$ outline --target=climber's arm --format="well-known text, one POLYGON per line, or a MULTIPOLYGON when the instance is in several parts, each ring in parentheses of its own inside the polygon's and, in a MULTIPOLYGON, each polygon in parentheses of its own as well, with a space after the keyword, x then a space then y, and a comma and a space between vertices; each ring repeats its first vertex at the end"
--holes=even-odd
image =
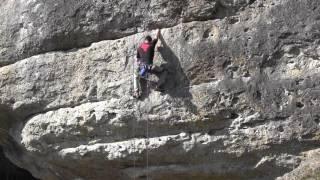
POLYGON ((159 39, 160 37, 161 29, 158 29, 158 30, 157 34, 156 39, 159 39))
POLYGON ((137 53, 136 58, 137 60, 141 58, 139 51, 137 49, 137 53))
POLYGON ((153 41, 153 46, 155 47, 160 37, 161 30, 159 29, 158 29, 156 37, 153 41))

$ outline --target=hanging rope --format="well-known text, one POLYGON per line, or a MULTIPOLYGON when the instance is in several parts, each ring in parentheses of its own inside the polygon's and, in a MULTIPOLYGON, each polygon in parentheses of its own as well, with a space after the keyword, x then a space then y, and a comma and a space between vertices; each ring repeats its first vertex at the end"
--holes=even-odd
MULTIPOLYGON (((149 180, 149 147, 148 149, 149 141, 149 119, 147 116, 146 130, 147 128, 146 133, 147 133, 146 136, 147 136, 146 147, 147 163, 147 172, 146 177, 147 175, 147 180, 149 180)), ((147 81, 147 88, 148 102, 150 102, 149 95, 150 93, 149 86, 150 88, 149 83, 151 82, 147 81)))
MULTIPOLYGON (((147 165, 146 174, 147 180, 149 180, 149 119, 147 116, 146 129, 146 167, 147 165)), ((133 64, 132 69, 133 67, 133 74, 132 72, 133 78, 133 83, 135 79, 136 63, 135 55, 137 47, 136 45, 137 43, 136 38, 137 34, 133 36, 134 47, 133 45, 134 50, 133 53, 127 54, 127 56, 130 60, 132 56, 133 58, 133 64)), ((132 13, 134 18, 135 32, 138 33, 138 29, 137 18, 136 12, 138 7, 138 0, 136 0, 133 8, 132 9, 132 13)), ((136 167, 136 157, 135 153, 137 149, 136 144, 136 140, 134 137, 133 141, 134 145, 133 146, 133 153, 134 151, 133 160, 133 164, 134 170, 136 167)), ((148 97, 147 101, 149 102, 150 101, 149 97, 150 89, 150 83, 148 79, 146 81, 146 93, 148 97)), ((137 102, 136 104, 135 102, 135 110, 140 114, 137 114, 137 118, 141 118, 141 114, 140 109, 137 102)), ((144 23, 143 26, 143 34, 139 41, 140 42, 145 35, 146 31, 146 23, 144 23)), ((133 124, 133 136, 135 136, 137 126, 136 121, 133 124)), ((148 4, 148 6, 143 10, 146 11, 149 9, 150 4, 148 4)), ((134 180, 137 178, 134 174, 134 180)), ((132 90, 135 91, 134 88, 134 84, 132 90)), ((142 12, 142 14, 147 14, 144 12, 142 12)), ((140 87, 140 92, 141 94, 141 88, 143 87, 140 87)), ((140 85, 140 81, 138 84, 140 85)))
MULTIPOLYGON (((135 79, 136 63, 135 55, 137 47, 136 45, 137 43, 137 37, 136 39, 137 34, 136 33, 133 37, 133 44, 134 42, 133 49, 133 53, 132 53, 126 56, 130 59, 133 57, 133 67, 132 65, 133 71, 132 70, 133 79, 133 83, 135 79)), ((147 138, 146 147, 146 156, 147 172, 146 177, 147 175, 147 180, 149 180, 149 172, 148 174, 149 168, 149 152, 148 148, 149 140, 149 126, 148 122, 149 120, 147 118, 147 125, 146 130, 147 128, 147 135, 146 133, 147 138)), ((132 13, 134 18, 135 32, 138 33, 138 25, 136 22, 137 17, 136 13, 138 5, 138 0, 136 0, 133 8, 132 9, 132 13)), ((133 159, 133 166, 135 170, 136 168, 136 154, 137 150, 136 143, 136 138, 134 138, 133 141, 133 154, 134 152, 133 159)), ((140 109, 137 102, 136 104, 135 102, 135 109, 138 113, 136 116, 137 118, 141 118, 141 114, 140 109)), ((136 134, 137 122, 135 121, 134 120, 133 127, 133 138, 136 134)), ((149 83, 147 80, 147 93, 149 88, 149 83)), ((144 33, 145 33, 145 29, 146 27, 144 23, 143 32, 144 33)), ((140 44, 140 42, 144 36, 142 36, 139 41, 140 44)), ((133 178, 135 180, 136 178, 135 174, 133 178)), ((133 86, 133 91, 135 91, 133 86)), ((141 87, 138 88, 140 88, 140 92, 141 91, 141 87)), ((140 85, 140 81, 138 84, 140 85)))
MULTIPOLYGON (((135 70, 136 61, 135 56, 134 58, 136 48, 135 43, 136 35, 133 36, 134 49, 132 55, 133 53, 133 56, 129 56, 129 59, 133 60, 133 67, 132 65, 133 70, 132 74, 133 78, 132 81, 133 79, 132 88, 134 92, 135 90, 134 88, 135 74, 136 73, 135 70), (132 59, 130 58, 133 57, 132 59)), ((136 140, 134 137, 133 142, 133 163, 134 171, 136 168, 136 154, 137 150, 136 145, 136 140)), ((135 12, 138 5, 137 0, 136 0, 133 8, 132 9, 132 14, 134 18, 135 33, 137 33, 138 30, 136 22, 136 12, 135 12)), ((132 137, 136 136, 136 123, 138 119, 135 119, 133 125, 133 133, 132 137)), ((138 107, 136 102, 134 107, 137 113, 138 107)), ((136 179, 136 176, 134 174, 134 180, 136 179)), ((135 117, 141 117, 139 116, 135 115, 137 116, 135 117)))

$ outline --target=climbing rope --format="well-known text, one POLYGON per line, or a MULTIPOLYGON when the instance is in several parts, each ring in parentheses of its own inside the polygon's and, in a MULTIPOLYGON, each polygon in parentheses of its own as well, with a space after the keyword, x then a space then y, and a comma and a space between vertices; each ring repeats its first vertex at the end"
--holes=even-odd
MULTIPOLYGON (((131 56, 133 61, 133 67, 132 65, 133 70, 133 74, 132 72, 133 77, 133 81, 132 85, 133 93, 136 93, 133 91, 135 91, 134 87, 135 77, 136 60, 134 56, 136 48, 135 43, 136 35, 134 35, 133 38, 134 42, 133 40, 134 45, 133 56, 131 56)), ((136 150, 137 152, 136 144, 136 140, 134 137, 133 142, 133 163, 134 171, 136 168, 136 150)), ((138 4, 136 0, 133 8, 132 9, 132 14, 134 18, 134 24, 136 29, 134 30, 137 32, 136 18, 136 13, 134 9, 136 9, 138 4)), ((133 133, 132 137, 136 136, 136 123, 138 119, 135 119, 133 125, 133 133)), ((136 102, 134 108, 136 111, 137 113, 138 107, 136 102)), ((135 174, 133 178, 135 180, 136 178, 135 174)), ((135 115, 137 116, 135 117, 141 117, 139 116, 135 115)), ((131 59, 130 57, 129 59, 131 59)))
MULTIPOLYGON (((146 145, 146 155, 147 157, 146 156, 147 162, 147 172, 146 177, 147 175, 147 180, 149 180, 149 147, 148 149, 149 141, 149 119, 147 115, 147 117, 146 121, 147 119, 146 126, 147 126, 146 129, 146 134, 147 138, 146 145)), ((146 89, 147 87, 148 102, 150 101, 149 96, 150 91, 149 87, 149 83, 150 83, 147 79, 147 85, 146 89)), ((148 76, 147 78, 149 78, 148 76)))
MULTIPOLYGON (((146 124, 146 140, 145 145, 146 143, 146 165, 147 167, 146 172, 146 176, 147 180, 149 180, 149 119, 147 115, 146 124)), ((132 68, 133 66, 133 83, 135 80, 136 66, 136 62, 135 55, 137 47, 136 46, 136 36, 138 35, 134 35, 133 38, 134 46, 134 50, 132 54, 126 56, 130 59, 132 56, 134 61, 132 68)), ((136 0, 135 3, 134 7, 132 8, 132 12, 134 19, 135 28, 135 32, 138 33, 138 26, 136 22, 137 17, 136 14, 137 9, 138 5, 138 0, 136 0)), ((150 84, 149 79, 146 79, 146 93, 148 97, 147 101, 150 101, 149 97, 150 89, 150 84)), ((136 140, 134 137, 134 151, 134 160, 133 164, 135 170, 136 167, 136 157, 135 153, 137 149, 136 148, 136 140)), ((141 114, 140 109, 137 102, 136 104, 135 102, 135 108, 138 113, 137 117, 141 118, 141 114)), ((140 44, 140 41, 144 38, 146 31, 146 23, 144 23, 143 26, 143 34, 139 41, 140 44)), ((133 124, 133 135, 135 136, 137 125, 135 121, 133 124)), ((138 93, 142 93, 142 88, 140 84, 140 78, 137 80, 139 80, 138 84, 140 92, 138 93)), ((150 6, 150 2, 147 7, 144 9, 145 11, 149 9, 150 6)), ((134 83, 133 86, 133 91, 135 91, 134 87, 134 83)), ((142 14, 146 14, 143 10, 142 14)), ((135 175, 133 179, 136 179, 135 175)))
MULTIPOLYGON (((133 38, 134 46, 133 44, 133 49, 134 49, 132 54, 126 56, 130 59, 132 58, 133 60, 133 64, 132 68, 133 68, 132 74, 133 78, 133 91, 135 91, 134 86, 135 76, 137 65, 135 55, 137 47, 136 44, 137 44, 137 40, 136 36, 138 35, 134 35, 133 38)), ((146 126, 147 132, 146 136, 147 136, 146 148, 147 172, 146 177, 147 175, 147 180, 149 180, 149 172, 148 174, 149 166, 149 152, 148 148, 149 138, 149 129, 148 118, 147 121, 146 126)), ((133 135, 132 137, 136 136, 136 131, 138 118, 142 119, 141 118, 141 112, 137 102, 136 104, 135 102, 134 107, 137 113, 139 114, 136 114, 137 120, 133 122, 133 135)), ((136 18, 136 13, 138 5, 138 0, 136 0, 133 8, 132 9, 133 12, 132 13, 134 18, 135 32, 138 33, 138 26, 136 22, 137 16, 136 18)), ((135 170, 136 168, 136 154, 137 150, 136 143, 136 138, 134 138, 133 141, 133 166, 135 170)), ((142 88, 140 84, 140 77, 138 80, 138 87, 140 92, 138 93, 141 93, 141 88, 142 88)), ((149 86, 149 82, 147 80, 147 94, 148 92, 149 86)), ((145 26, 144 24, 143 31, 145 34, 145 26)), ((143 37, 143 36, 142 36, 139 41, 139 44, 143 37)), ((136 178, 135 174, 133 178, 135 180, 136 178)))

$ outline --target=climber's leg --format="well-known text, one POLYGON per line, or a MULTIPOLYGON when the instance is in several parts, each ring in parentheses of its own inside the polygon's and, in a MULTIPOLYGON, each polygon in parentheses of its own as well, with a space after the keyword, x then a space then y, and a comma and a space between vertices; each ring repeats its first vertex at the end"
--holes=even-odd
POLYGON ((133 89, 134 89, 133 96, 137 98, 139 98, 141 94, 141 86, 140 82, 139 69, 139 65, 140 64, 136 63, 134 69, 134 78, 133 82, 134 80, 133 85, 134 86, 133 89))

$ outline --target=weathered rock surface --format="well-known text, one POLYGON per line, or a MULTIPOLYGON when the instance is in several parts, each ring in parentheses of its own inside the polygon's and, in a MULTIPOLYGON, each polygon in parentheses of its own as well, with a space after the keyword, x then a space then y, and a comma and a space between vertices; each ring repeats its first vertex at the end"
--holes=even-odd
POLYGON ((319 153, 319 149, 315 150, 314 150, 303 153, 302 156, 303 162, 299 165, 300 166, 291 172, 286 174, 282 177, 277 178, 277 180, 294 180, 307 179, 318 180, 320 177, 320 173, 319 175, 320 169, 320 165, 319 160, 320 155, 319 153))
MULTIPOLYGON (((137 10, 145 4, 123 1, 86 1, 80 3, 31 1, 27 3, 7 1, 0 7, 6 9, 10 6, 28 10, 26 15, 31 23, 40 23, 27 32, 37 31, 42 27, 48 30, 40 36, 36 33, 26 34, 26 39, 17 41, 13 38, 5 42, 16 46, 10 49, 0 48, 5 52, 0 61, 4 66, 0 68, 0 100, 1 126, 6 130, 10 130, 10 143, 4 146, 7 156, 16 164, 27 169, 36 177, 43 179, 241 179, 302 179, 310 174, 316 177, 319 171, 315 158, 319 147, 320 87, 319 69, 320 65, 320 2, 312 0, 229 1, 164 1, 147 1, 146 12, 137 10), (155 59, 155 64, 167 67, 169 75, 163 93, 155 91, 153 87, 158 77, 152 76, 145 89, 142 99, 138 100, 131 98, 133 64, 136 46, 148 32, 154 35, 155 31, 137 33, 132 21, 138 21, 140 28, 168 27, 162 30, 159 46, 155 59), (61 13, 71 8, 80 15, 60 21, 69 15, 61 13), (41 12, 49 13, 48 8, 57 8, 49 15, 44 15, 37 22, 30 16, 41 16, 41 12), (140 14, 129 17, 130 7, 140 14), (111 13, 108 21, 99 16, 111 13), (95 12, 101 6, 110 10, 95 12), (303 170, 314 166, 312 173, 303 170), (30 11, 39 3, 38 11, 30 11), (76 48, 68 51, 48 51, 69 49, 76 48), (77 48, 93 43, 89 47, 77 48), (79 27, 84 20, 86 25, 79 27)), ((15 26, 8 20, 0 33, 11 33, 14 38, 17 34, 9 28, 15 26)))
POLYGON ((227 0, 223 1, 211 0, 200 0, 195 2, 191 0, 178 0, 174 1, 164 0, 153 0, 149 1, 131 0, 84 0, 80 1, 76 0, 57 0, 52 2, 39 0, 14 1, 6 0, 2 0, 0 7, 0 18, 2 21, 0 29, 0 66, 16 62, 18 60, 49 51, 71 49, 90 45, 91 43, 107 39, 115 39, 136 33, 141 30, 150 29, 158 27, 170 27, 182 22, 188 22, 196 20, 207 20, 227 15, 248 4, 246 0, 227 0))

